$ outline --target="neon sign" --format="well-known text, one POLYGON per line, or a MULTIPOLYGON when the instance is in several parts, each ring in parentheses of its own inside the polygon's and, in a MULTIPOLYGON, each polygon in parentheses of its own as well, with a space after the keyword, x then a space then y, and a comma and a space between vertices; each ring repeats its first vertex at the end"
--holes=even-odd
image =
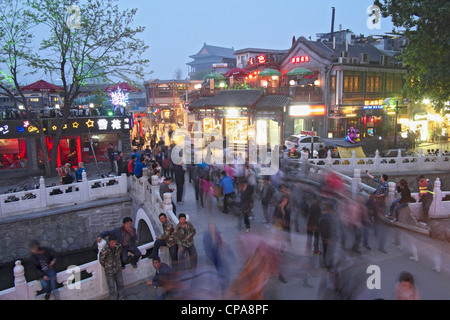
POLYGON ((310 61, 310 57, 308 56, 296 56, 298 57, 293 57, 291 60, 291 61, 293 64, 300 63, 308 62, 310 61))
MULTIPOLYGON (((266 57, 264 55, 260 55, 256 57, 256 59, 259 64, 263 64, 266 63, 266 57)), ((249 60, 249 65, 254 65, 255 63, 255 58, 251 57, 249 60)))

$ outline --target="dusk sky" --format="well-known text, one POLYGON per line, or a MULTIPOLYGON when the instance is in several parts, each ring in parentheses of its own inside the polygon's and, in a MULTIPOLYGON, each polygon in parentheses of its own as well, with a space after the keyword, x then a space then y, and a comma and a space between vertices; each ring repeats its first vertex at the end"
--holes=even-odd
POLYGON ((293 35, 297 38, 301 36, 308 37, 315 41, 317 33, 326 33, 331 31, 332 7, 335 7, 335 18, 334 31, 339 30, 339 24, 344 29, 351 29, 355 34, 376 35, 391 32, 393 28, 392 20, 381 18, 381 29, 369 29, 367 25, 369 14, 365 12, 369 6, 373 4, 373 0, 317 0, 313 1, 297 0, 258 1, 238 0, 219 1, 213 0, 120 0, 120 7, 125 8, 138 8, 135 24, 145 26, 146 30, 141 38, 150 46, 146 56, 150 61, 150 68, 153 72, 148 78, 156 78, 165 80, 172 79, 176 69, 181 68, 183 78, 187 77, 188 69, 186 63, 193 61, 189 56, 197 53, 205 42, 210 45, 232 48, 236 50, 247 48, 290 49, 293 35))

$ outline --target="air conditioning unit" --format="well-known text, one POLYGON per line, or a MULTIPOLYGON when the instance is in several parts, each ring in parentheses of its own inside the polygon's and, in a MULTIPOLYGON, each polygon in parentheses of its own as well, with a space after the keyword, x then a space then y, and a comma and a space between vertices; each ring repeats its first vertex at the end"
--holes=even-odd
POLYGON ((359 58, 351 58, 351 63, 354 64, 359 64, 359 60, 360 62, 359 58))
POLYGON ((346 58, 350 57, 349 56, 349 52, 347 51, 341 51, 341 57, 346 58))

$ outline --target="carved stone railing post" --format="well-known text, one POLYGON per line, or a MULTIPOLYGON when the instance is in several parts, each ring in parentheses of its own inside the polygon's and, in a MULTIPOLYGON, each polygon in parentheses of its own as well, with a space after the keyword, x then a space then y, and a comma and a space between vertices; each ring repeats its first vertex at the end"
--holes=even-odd
POLYGON ((158 212, 160 210, 158 209, 159 205, 157 200, 157 196, 159 196, 159 188, 160 188, 158 176, 157 175, 153 175, 151 178, 151 208, 152 208, 154 212, 158 212))
POLYGON ((25 276, 25 271, 23 266, 20 260, 15 261, 15 266, 13 270, 14 274, 14 281, 16 300, 29 300, 28 291, 28 287, 25 276))
POLYGON ((374 171, 377 172, 379 171, 380 167, 381 160, 378 148, 375 153, 374 162, 374 171))
POLYGON ((43 177, 41 176, 39 180, 39 192, 38 190, 40 201, 40 206, 41 208, 45 208, 47 205, 46 190, 45 181, 43 177))
POLYGON ((164 199, 163 200, 163 205, 164 211, 167 215, 168 213, 168 211, 173 211, 172 198, 172 197, 171 193, 164 193, 163 195, 164 199))
POLYGON ((331 150, 328 150, 327 153, 326 164, 327 169, 331 169, 333 161, 331 155, 331 150))
POLYGON ((423 150, 424 149, 420 149, 419 151, 418 160, 418 167, 422 167, 424 163, 423 150))
POLYGON ((394 201, 395 197, 396 187, 396 183, 394 182, 390 182, 388 183, 389 187, 389 190, 386 202, 386 206, 390 206, 390 204, 394 201))
POLYGON ((429 212, 429 216, 432 218, 439 217, 439 215, 443 215, 444 214, 443 209, 442 199, 443 197, 441 187, 441 183, 440 178, 436 178, 436 180, 434 183, 434 188, 433 192, 434 192, 433 198, 433 202, 430 208, 429 212))
POLYGON ((88 201, 90 196, 89 184, 88 182, 87 175, 85 171, 83 171, 82 174, 81 188, 82 198, 84 201, 88 201))
POLYGON ((361 169, 354 169, 354 176, 352 180, 351 189, 353 195, 358 195, 359 193, 359 188, 361 181, 361 169))

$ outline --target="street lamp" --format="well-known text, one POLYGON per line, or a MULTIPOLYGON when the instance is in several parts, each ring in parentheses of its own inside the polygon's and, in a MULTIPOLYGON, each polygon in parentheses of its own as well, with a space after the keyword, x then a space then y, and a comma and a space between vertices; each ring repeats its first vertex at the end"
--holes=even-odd
POLYGON ((142 118, 140 114, 137 115, 138 127, 138 147, 140 151, 141 145, 141 135, 140 130, 142 118))

